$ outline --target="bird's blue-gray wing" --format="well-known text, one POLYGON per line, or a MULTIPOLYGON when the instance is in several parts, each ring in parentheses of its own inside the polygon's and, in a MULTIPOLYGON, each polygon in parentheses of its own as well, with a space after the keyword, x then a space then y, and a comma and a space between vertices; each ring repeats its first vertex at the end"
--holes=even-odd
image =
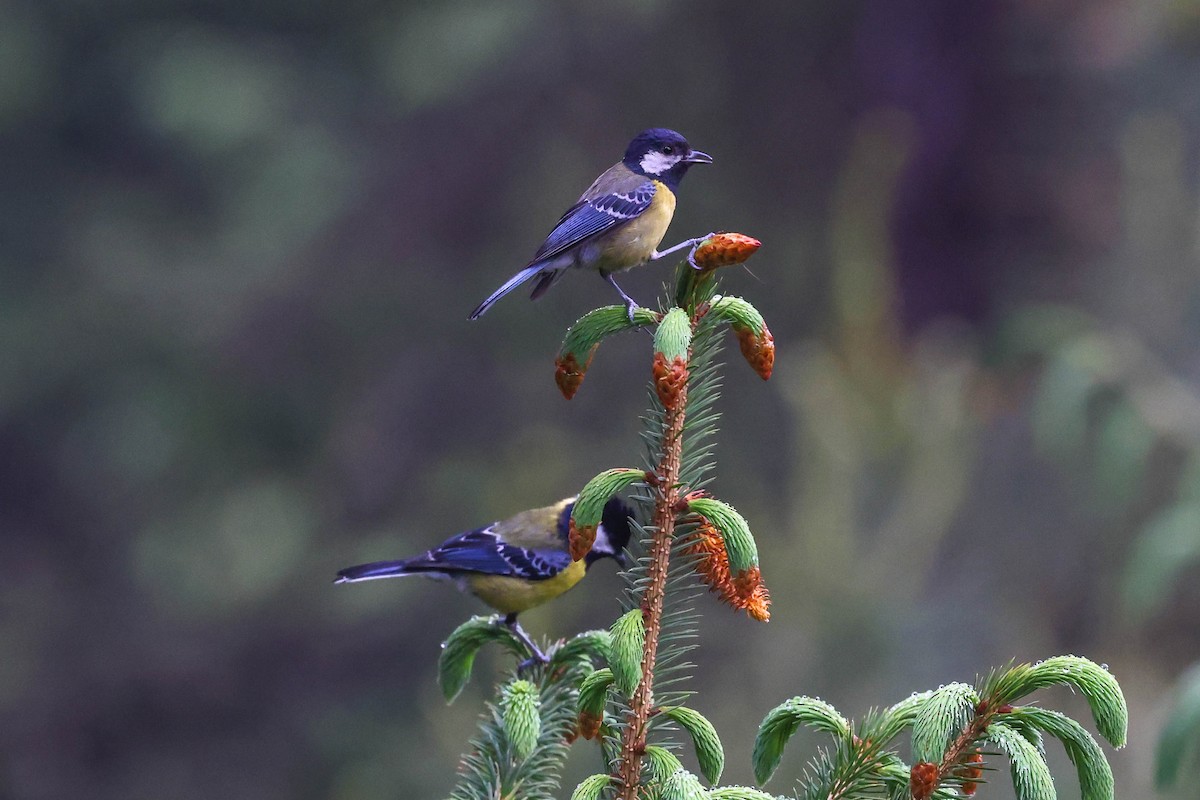
POLYGON ((656 184, 650 181, 644 181, 627 189, 619 189, 584 198, 568 210, 540 247, 531 264, 552 259, 584 241, 614 228, 637 217, 650 206, 656 191, 656 184))
POLYGON ((423 556, 407 560, 406 567, 413 571, 447 571, 471 572, 498 575, 508 575, 529 580, 542 580, 552 577, 571 564, 571 557, 566 551, 531 549, 502 542, 489 526, 454 537, 423 556))

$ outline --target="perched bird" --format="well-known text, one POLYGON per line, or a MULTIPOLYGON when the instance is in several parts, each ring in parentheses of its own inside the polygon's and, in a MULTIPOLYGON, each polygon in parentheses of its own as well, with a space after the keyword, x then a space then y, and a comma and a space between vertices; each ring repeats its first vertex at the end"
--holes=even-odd
POLYGON ((412 575, 455 581, 460 589, 469 591, 505 616, 504 624, 529 648, 537 661, 547 660, 517 622, 517 614, 549 601, 573 587, 596 561, 609 556, 624 566, 623 552, 631 537, 630 510, 616 497, 606 504, 592 549, 581 561, 573 561, 568 551, 569 522, 576 498, 570 497, 549 506, 524 511, 512 517, 457 535, 419 556, 402 560, 374 562, 339 570, 336 584, 412 575))
POLYGON ((530 299, 541 297, 565 270, 572 267, 594 269, 620 293, 631 318, 637 305, 615 282, 613 274, 658 259, 703 240, 693 238, 662 252, 657 250, 672 219, 676 204, 675 193, 683 176, 692 165, 713 163, 709 155, 691 148, 684 137, 671 129, 653 128, 640 133, 630 142, 623 159, 603 173, 564 214, 527 266, 502 285, 469 315, 476 320, 501 298, 530 279, 538 277, 530 299))

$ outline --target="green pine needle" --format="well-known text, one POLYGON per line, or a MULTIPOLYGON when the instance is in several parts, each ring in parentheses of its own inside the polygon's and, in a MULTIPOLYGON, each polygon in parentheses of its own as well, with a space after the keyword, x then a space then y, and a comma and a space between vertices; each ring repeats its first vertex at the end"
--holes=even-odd
POLYGON ((801 725, 830 733, 839 738, 848 740, 850 736, 850 725, 834 707, 818 699, 806 697, 796 697, 781 704, 769 712, 760 725, 753 748, 752 760, 756 781, 761 785, 766 783, 779 765, 786 744, 801 725))
POLYGON ((1070 760, 1077 770, 1082 800, 1113 800, 1115 793, 1113 773, 1100 747, 1092 737, 1079 723, 1059 712, 1042 708, 1025 707, 1014 710, 1011 715, 1005 715, 1005 722, 1010 718, 1019 718, 1041 731, 1058 739, 1063 745, 1070 760))
POLYGON ((509 629, 501 624, 499 616, 486 617, 476 616, 456 628, 443 644, 438 666, 439 681, 447 702, 453 702, 470 678, 476 653, 485 643, 492 642, 501 644, 520 657, 524 655, 524 648, 509 629))
POLYGON ((711 785, 717 783, 723 771, 725 760, 724 750, 714 726, 700 713, 685 706, 676 706, 662 709, 662 714, 679 724, 691 736, 702 774, 711 785))
POLYGON ((983 741, 992 743, 1009 758, 1014 789, 1018 800, 1056 800, 1056 795, 1051 774, 1042 753, 1021 734, 1017 730, 1002 722, 993 722, 984 733, 983 741))
POLYGON ((963 683, 952 683, 933 692, 920 707, 914 720, 912 741, 913 757, 915 761, 938 763, 951 743, 970 722, 979 699, 973 686, 963 683))
MULTIPOLYGON (((518 796, 525 800, 553 800, 557 798, 561 772, 569 749, 568 738, 575 730, 577 688, 592 668, 581 658, 554 670, 534 668, 523 677, 535 687, 540 701, 540 726, 535 745, 525 758, 521 759, 506 734, 504 717, 499 707, 489 703, 480 721, 479 730, 471 742, 469 752, 461 759, 459 781, 450 795, 451 800, 492 800, 497 797, 518 796)), ((519 680, 514 670, 504 684, 519 680)))
POLYGON ((1123 747, 1126 741, 1128 722, 1128 709, 1119 685, 1107 669, 1085 658, 1074 656, 1060 656, 1033 664, 1022 664, 989 678, 982 693, 996 704, 1011 704, 1038 689, 1054 685, 1068 685, 1080 691, 1087 700, 1100 734, 1115 747, 1123 747))

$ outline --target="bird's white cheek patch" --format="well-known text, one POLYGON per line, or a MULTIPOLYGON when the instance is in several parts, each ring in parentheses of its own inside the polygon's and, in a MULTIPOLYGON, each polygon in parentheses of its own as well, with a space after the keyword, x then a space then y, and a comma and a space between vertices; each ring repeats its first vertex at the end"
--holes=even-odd
POLYGON ((613 554, 614 550, 608 536, 608 534, 603 524, 598 524, 596 537, 593 543, 593 550, 599 553, 608 554, 613 554))
POLYGON ((679 162, 681 156, 675 155, 667 155, 654 150, 645 154, 640 163, 642 171, 647 174, 660 174, 668 170, 679 162))

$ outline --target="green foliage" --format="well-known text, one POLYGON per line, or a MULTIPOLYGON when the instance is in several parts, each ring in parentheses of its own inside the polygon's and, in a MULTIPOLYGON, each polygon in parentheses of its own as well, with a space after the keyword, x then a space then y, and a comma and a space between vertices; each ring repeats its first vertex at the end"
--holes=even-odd
POLYGON ((1200 411, 1200 398, 1191 382, 1179 378, 1153 347, 1133 334, 1070 307, 1030 307, 1011 318, 1000 343, 1007 341, 1010 361, 1036 359, 1042 371, 1033 396, 1032 419, 1035 438, 1041 449, 1059 458, 1072 484, 1086 478, 1091 497, 1087 511, 1109 521, 1125 518, 1142 520, 1121 577, 1121 594, 1128 623, 1137 627, 1168 604, 1181 575, 1200 561, 1200 454, 1194 421, 1200 411), (1181 469, 1162 469, 1152 455, 1169 451, 1184 463, 1181 469))
POLYGON ((585 659, 590 665, 599 662, 607 664, 611 656, 611 633, 606 630, 593 630, 578 634, 555 647, 549 653, 551 668, 567 665, 578 659, 585 659))
POLYGON ((657 795, 657 800, 706 800, 708 795, 703 786, 696 776, 684 769, 680 769, 675 772, 664 781, 657 795))
POLYGON ((1079 691, 1086 698, 1100 733, 1113 747, 1121 747, 1125 744, 1128 724, 1128 712, 1124 697, 1115 679, 1106 669, 1085 658, 1074 656, 1060 656, 1033 664, 1018 665, 990 679, 985 685, 983 693, 998 703, 1012 703, 1038 689, 1055 685, 1067 685, 1079 691))
POLYGON ((713 301, 709 313, 716 318, 728 321, 732 327, 747 329, 756 332, 761 331, 765 326, 764 318, 752 304, 740 297, 725 296, 713 301))
POLYGON ((640 609, 633 609, 622 615, 612 626, 612 655, 610 666, 617 689, 627 697, 631 697, 637 689, 641 679, 641 668, 642 656, 645 640, 645 628, 643 615, 640 609))
POLYGON ((624 305, 615 305, 595 309, 587 313, 569 328, 560 349, 560 355, 571 353, 577 356, 587 356, 608 336, 621 331, 643 326, 654 325, 657 321, 657 315, 653 311, 643 308, 635 308, 632 322, 624 305))
POLYGON ((708 792, 708 800, 779 800, 775 796, 751 787, 736 786, 713 789, 708 792))
POLYGON ((807 697, 796 697, 784 702, 769 712, 760 725, 753 748, 752 761, 756 780, 761 784, 765 783, 778 767, 784 748, 791 737, 801 725, 820 731, 828 732, 839 738, 849 738, 850 726, 847 720, 839 714, 833 706, 821 700, 807 697))
MULTIPOLYGON (((693 333, 689 366, 686 431, 681 457, 679 484, 694 489, 703 489, 707 483, 706 477, 715 468, 714 455, 714 444, 721 415, 717 405, 720 395, 722 360, 722 332, 717 320, 704 316, 693 333)), ((647 443, 646 461, 650 469, 655 468, 657 460, 656 454, 661 448, 661 427, 658 432, 647 430, 643 432, 643 440, 647 443)), ((662 425, 662 408, 656 407, 647 420, 648 425, 656 423, 662 425)), ((698 298, 704 298, 712 293, 711 284, 699 291, 698 298)), ((681 280, 695 279, 688 267, 680 271, 683 276, 681 280)), ((652 402, 657 406, 658 400, 652 382, 649 388, 652 402)))
POLYGON ((469 680, 477 651, 487 642, 495 642, 503 645, 522 658, 525 653, 521 644, 507 627, 503 626, 499 616, 484 617, 476 616, 455 629, 443 645, 438 666, 439 682, 447 702, 452 702, 469 680))
POLYGON ((919 712, 932 695, 932 690, 913 694, 870 719, 863 727, 863 735, 881 743, 889 742, 907 728, 913 725, 919 712))
POLYGON ((722 745, 715 729, 709 721, 698 712, 683 706, 676 706, 661 709, 662 714, 678 723, 691 736, 702 774, 710 784, 715 784, 723 771, 725 758, 722 745))
POLYGON ((514 754, 518 760, 524 760, 535 748, 541 727, 538 692, 536 686, 525 680, 515 680, 504 686, 501 692, 500 705, 504 730, 514 754))
POLYGON ((578 702, 578 710, 581 715, 588 715, 595 718, 602 718, 609 688, 613 685, 614 678, 611 668, 602 668, 591 673, 584 679, 579 689, 578 702))
POLYGON ((654 340, 654 348, 656 353, 660 353, 670 362, 677 358, 687 361, 692 337, 692 327, 688 313, 681 308, 675 307, 667 312, 658 326, 654 340))
POLYGON ((571 796, 571 800, 599 800, 603 792, 611 783, 611 777, 606 774, 594 774, 583 780, 576 788, 571 796))
POLYGON ((807 698, 795 698, 770 711, 760 727, 753 754, 756 779, 763 784, 776 769, 783 748, 800 724, 835 735, 833 746, 821 749, 806 770, 801 785, 803 798, 833 800, 867 797, 909 798, 918 786, 932 798, 954 798, 964 783, 979 783, 982 764, 971 760, 988 747, 994 747, 1010 760, 1013 784, 1019 800, 1053 800, 1055 793, 1042 742, 1044 732, 1060 740, 1077 771, 1083 800, 1113 800, 1114 782, 1111 769, 1097 743, 1077 722, 1054 710, 1012 706, 1010 702, 1048 685, 1071 684, 1087 696, 1099 727, 1123 742, 1124 700, 1108 672, 1088 660, 1072 656, 1050 659, 1035 665, 1024 664, 991 674, 979 688, 956 682, 932 691, 916 694, 882 711, 869 714, 856 728, 827 704, 807 698), (913 767, 906 766, 894 748, 897 736, 911 727, 913 767))
POLYGON ((572 510, 571 520, 578 526, 593 527, 601 522, 605 505, 615 494, 629 486, 643 480, 645 476, 644 470, 625 468, 614 468, 603 471, 591 479, 581 490, 572 510))
POLYGON ((1069 759, 1076 766, 1081 792, 1082 800, 1113 800, 1115 792, 1114 779, 1111 769, 1099 746, 1089 733, 1077 722, 1056 711, 1032 707, 1016 709, 1011 715, 1004 715, 1002 719, 1016 718, 1025 720, 1031 726, 1058 739, 1064 747, 1069 759))
POLYGON ((996 722, 988 726, 983 737, 985 741, 994 745, 1009 758, 1013 784, 1018 800, 1057 800, 1052 778, 1042 752, 1017 730, 1001 722, 996 722))
POLYGON ((1042 343, 1025 342, 1043 361, 1042 376, 1033 399, 1032 420, 1038 446, 1089 478, 1093 505, 1112 516, 1134 505, 1143 486, 1150 455, 1156 445, 1167 443, 1195 456, 1196 438, 1178 418, 1162 413, 1162 408, 1196 408, 1197 397, 1187 384, 1176 379, 1144 344, 1125 334, 1115 334, 1097 320, 1068 319, 1070 311, 1057 309, 1058 331, 1042 330, 1044 321, 1029 326, 1035 337, 1043 337, 1042 343))
POLYGON ((979 700, 974 688, 964 683, 952 683, 934 692, 922 703, 913 723, 913 758, 918 761, 937 762, 948 747, 971 720, 975 707, 979 700))
MULTIPOLYGON (((874 798, 888 796, 890 786, 895 783, 895 772, 892 768, 895 757, 873 744, 840 741, 831 748, 821 748, 805 770, 800 784, 801 796, 805 800, 848 800, 852 798, 874 798)), ((908 786, 906 774, 904 784, 908 786)))
MULTIPOLYGON (((451 800, 479 800, 486 798, 518 796, 524 800, 555 800, 562 768, 569 749, 569 741, 575 730, 575 707, 578 687, 590 670, 586 661, 580 659, 560 667, 533 666, 521 678, 512 673, 503 686, 525 683, 531 684, 539 700, 540 727, 533 747, 523 759, 512 736, 512 723, 501 708, 489 703, 468 753, 462 757, 459 782, 450 796, 451 800)), ((526 687, 521 691, 526 701, 534 694, 526 687)), ((517 737, 529 735, 525 731, 517 737)))
POLYGON ((644 771, 649 772, 649 783, 653 785, 663 784, 674 774, 678 771, 684 769, 678 758, 670 751, 664 747, 656 745, 648 745, 644 757, 644 771))
POLYGON ((1178 696, 1160 736, 1156 755, 1155 784, 1162 790, 1176 784, 1180 777, 1182 767, 1189 753, 1195 754, 1200 743, 1200 665, 1192 667, 1181 679, 1178 696))
POLYGON ((728 553, 731 573, 735 575, 758 565, 758 557, 757 546, 744 517, 729 505, 716 499, 705 497, 698 497, 689 501, 689 510, 706 518, 720 531, 728 553))

